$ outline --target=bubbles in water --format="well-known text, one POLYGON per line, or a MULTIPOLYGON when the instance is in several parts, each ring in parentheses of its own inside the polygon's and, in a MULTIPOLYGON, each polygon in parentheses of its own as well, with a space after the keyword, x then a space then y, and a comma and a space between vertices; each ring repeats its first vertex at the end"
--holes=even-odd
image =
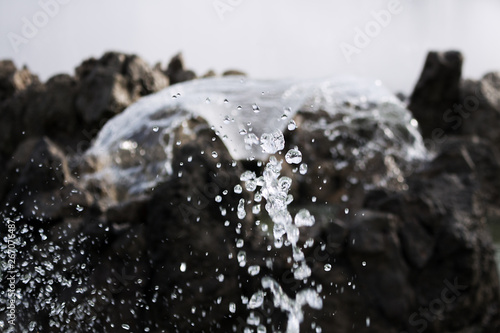
POLYGON ((212 154, 211 154, 213 158, 217 158, 218 157, 218 153, 216 151, 212 151, 212 154))
POLYGON ((324 270, 328 272, 331 271, 331 264, 325 264, 324 266, 324 270))
POLYGON ((234 193, 238 194, 242 193, 242 186, 238 184, 234 186, 234 193))
POLYGON ((302 153, 297 149, 291 149, 286 153, 285 158, 285 160, 290 164, 297 164, 301 163, 302 159, 302 153))
POLYGON ((288 124, 287 128, 288 128, 289 131, 292 131, 296 129, 297 127, 297 126, 294 120, 291 120, 288 124))

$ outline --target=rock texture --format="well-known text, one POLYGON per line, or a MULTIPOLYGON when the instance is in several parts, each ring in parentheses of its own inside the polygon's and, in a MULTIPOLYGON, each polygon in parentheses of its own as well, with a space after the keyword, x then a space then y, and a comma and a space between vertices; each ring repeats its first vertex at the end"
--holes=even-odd
MULTIPOLYGON (((81 186, 86 167, 80 156, 103 123, 137 99, 173 83, 195 78, 194 73, 185 69, 180 55, 174 57, 165 71, 159 66, 151 68, 137 56, 113 53, 81 63, 74 76, 60 75, 42 83, 26 69, 19 70, 9 61, 0 62, 0 101, 1 105, 0 198, 4 222, 0 231, 5 236, 8 220, 16 225, 16 286, 20 297, 16 305, 16 329, 49 332, 143 332, 243 332, 248 325, 248 298, 260 288, 260 280, 249 273, 248 266, 260 265, 259 276, 272 275, 290 296, 304 287, 317 288, 324 297, 323 310, 306 309, 301 331, 308 332, 320 326, 323 332, 498 332, 500 328, 500 305, 499 282, 492 243, 486 224, 499 218, 500 164, 498 154, 499 75, 491 72, 479 81, 460 81, 461 54, 454 52, 444 54, 430 53, 410 105, 426 137, 432 140, 435 155, 427 161, 410 163, 376 153, 363 165, 359 165, 357 155, 373 137, 375 128, 339 129, 344 132, 333 139, 323 131, 309 130, 305 123, 337 121, 325 113, 299 112, 295 118, 298 128, 285 134, 288 149, 297 146, 308 155, 309 172, 303 175, 288 166, 282 172, 294 178, 292 211, 306 207, 317 217, 315 226, 303 230, 299 244, 309 243, 304 252, 313 276, 303 283, 293 279, 289 247, 272 248, 273 239, 264 229, 271 223, 264 213, 256 214, 258 225, 248 208, 246 218, 237 218, 238 199, 253 200, 249 193, 234 194, 242 170, 263 171, 262 163, 233 160, 222 142, 202 118, 191 119, 174 133, 173 162, 174 176, 145 195, 111 204, 104 200, 104 189, 81 186), (479 106, 456 131, 451 123, 438 123, 447 108, 476 95, 479 106), (441 124, 445 135, 433 141, 432 130, 441 124)), ((286 329, 286 314, 276 309, 268 296, 261 307, 254 310, 252 316, 271 331, 286 329)), ((5 297, 0 300, 0 328, 8 330, 5 297)), ((0 261, 6 262, 7 244, 2 244, 0 261)), ((2 296, 9 287, 2 269, 2 296)))

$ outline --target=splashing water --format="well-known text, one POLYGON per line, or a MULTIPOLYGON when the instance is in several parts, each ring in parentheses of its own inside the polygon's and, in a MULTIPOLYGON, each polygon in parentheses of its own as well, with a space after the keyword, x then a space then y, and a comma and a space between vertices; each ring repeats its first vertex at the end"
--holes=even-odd
MULTIPOLYGON (((420 135, 411 121, 411 115, 391 93, 377 82, 368 80, 344 79, 313 80, 304 82, 294 81, 262 81, 231 77, 190 81, 170 87, 156 94, 143 98, 106 124, 85 156, 93 162, 93 171, 83 176, 84 182, 95 181, 111 185, 120 185, 130 197, 138 196, 171 178, 174 147, 181 144, 175 134, 191 117, 203 117, 221 139, 235 160, 256 160, 267 161, 261 176, 252 171, 245 171, 240 177, 243 187, 239 184, 228 190, 241 195, 244 190, 255 193, 256 202, 264 198, 262 205, 273 222, 272 231, 275 247, 291 246, 294 280, 303 281, 311 278, 311 269, 306 263, 303 250, 299 245, 300 228, 313 226, 316 218, 306 209, 300 209, 293 217, 288 208, 294 199, 290 191, 294 179, 281 175, 284 162, 296 167, 301 175, 308 174, 307 155, 296 147, 285 152, 285 132, 300 128, 293 118, 299 111, 314 112, 320 110, 335 115, 343 112, 342 122, 327 124, 312 124, 335 137, 338 126, 354 126, 361 120, 380 127, 382 135, 367 146, 368 151, 386 149, 385 139, 395 143, 387 153, 406 159, 423 158, 426 154, 420 135)), ((27 304, 41 295, 53 303, 35 302, 35 311, 45 311, 53 316, 53 326, 68 330, 64 323, 76 317, 79 326, 72 328, 76 331, 93 327, 95 315, 111 297, 112 289, 97 292, 80 277, 86 276, 89 262, 98 258, 89 256, 90 248, 103 241, 82 235, 67 234, 61 244, 45 242, 43 248, 27 248, 31 242, 17 243, 19 250, 26 248, 27 258, 18 258, 24 273, 15 283, 33 297, 23 300, 18 296, 17 305, 27 304), (73 297, 66 299, 60 290, 73 290, 83 302, 77 305, 77 298, 73 297)), ((278 281, 263 274, 260 265, 250 265, 247 269, 249 276, 260 280, 261 289, 251 296, 247 305, 249 310, 261 307, 267 294, 272 295, 274 307, 282 310, 288 315, 287 332, 299 332, 300 323, 304 320, 303 306, 322 309, 322 298, 317 290, 304 288, 291 297, 286 294, 278 281)), ((46 238, 45 232, 19 224, 20 239, 46 238)), ((245 244, 242 239, 236 243, 238 265, 245 268, 250 260, 245 251, 245 244)), ((243 197, 234 208, 239 219, 248 218, 243 197)), ((259 332, 266 330, 250 313, 247 322, 254 323, 259 332)), ((191 267, 183 261, 177 268, 185 274, 191 267)), ((109 281, 110 286, 118 280, 126 282, 122 273, 109 281)), ((8 253, 5 240, 0 246, 0 253, 8 253)), ((236 313, 236 303, 229 303, 229 312, 236 313)), ((26 323, 31 330, 38 329, 38 323, 26 323)), ((213 151, 210 158, 219 158, 222 152, 213 151)), ((260 213, 260 205, 252 208, 252 214, 260 213)), ((130 325, 124 323, 121 328, 129 331, 130 325)), ((0 257, 2 267, 6 262, 6 257, 0 257)), ((65 230, 71 230, 72 226, 69 221, 65 230)), ((109 227, 98 225, 107 232, 109 227)), ((219 281, 225 280, 221 273, 219 281)), ((79 213, 84 208, 77 206, 79 213)), ((193 138, 197 133, 189 133, 193 138)), ((215 202, 222 200, 217 196, 215 202)))
MULTIPOLYGON (((282 131, 286 129, 293 130, 297 126, 292 118, 299 111, 313 112, 323 110, 333 115, 343 113, 342 123, 320 124, 313 125, 335 135, 338 126, 362 124, 381 128, 382 136, 369 149, 387 150, 387 141, 395 142, 386 153, 400 156, 405 159, 424 158, 426 154, 422 139, 409 112, 396 97, 377 81, 349 78, 302 81, 292 80, 270 81, 254 80, 238 77, 225 77, 190 81, 175 85, 155 94, 143 98, 107 123, 102 129, 91 148, 86 153, 88 159, 92 160, 95 172, 87 175, 86 179, 115 185, 120 183, 130 196, 136 196, 166 180, 172 175, 172 162, 174 145, 181 144, 175 138, 175 129, 183 127, 188 119, 199 116, 205 119, 224 143, 235 160, 255 159, 266 160, 269 155, 283 149, 282 131)), ((299 163, 301 156, 292 151, 288 155, 291 160, 299 163)))
MULTIPOLYGON (((292 179, 281 175, 283 161, 272 155, 266 165, 262 175, 257 178, 255 174, 246 172, 239 178, 246 183, 254 182, 260 186, 260 193, 266 200, 265 208, 274 223, 273 230, 275 248, 281 248, 284 242, 284 235, 291 245, 294 264, 294 278, 299 281, 303 281, 311 276, 311 269, 306 263, 303 251, 297 244, 300 232, 298 227, 314 225, 314 218, 307 209, 300 210, 293 220, 287 206, 293 201, 293 196, 289 193, 292 183, 292 179)), ((313 308, 322 309, 322 299, 316 290, 307 288, 298 292, 295 299, 288 297, 277 281, 270 277, 264 277, 261 281, 262 287, 271 291, 274 301, 274 306, 288 313, 287 333, 299 332, 300 324, 303 320, 302 307, 306 304, 313 308)), ((270 134, 265 133, 261 136, 267 140, 261 140, 263 152, 275 154, 284 148, 284 139, 280 129, 270 134)), ((302 153, 296 148, 287 153, 285 158, 288 164, 297 164, 302 161, 302 153)), ((263 291, 259 290, 251 297, 248 308, 252 309, 262 305, 263 291), (255 299, 262 300, 255 303, 255 299)), ((257 187, 251 187, 253 192, 257 187)))
MULTIPOLYGON (((143 98, 106 124, 87 153, 87 157, 94 161, 95 172, 86 176, 87 180, 97 180, 104 183, 121 184, 130 196, 137 196, 171 177, 174 146, 182 144, 176 136, 176 129, 187 130, 186 122, 191 118, 202 117, 221 139, 235 160, 254 160, 267 161, 261 176, 252 171, 242 172, 240 179, 244 186, 236 185, 233 189, 234 194, 241 194, 244 189, 265 200, 264 208, 273 222, 272 232, 276 249, 290 244, 293 263, 292 268, 294 280, 306 282, 311 276, 311 268, 307 265, 303 251, 298 244, 301 227, 312 227, 315 222, 314 216, 306 209, 300 209, 293 218, 288 208, 294 197, 289 193, 293 179, 281 175, 283 162, 297 167, 301 175, 308 173, 307 158, 296 146, 285 153, 285 137, 283 131, 294 131, 298 126, 294 118, 299 111, 306 112, 322 111, 341 119, 329 123, 317 122, 302 124, 310 130, 320 129, 332 140, 347 126, 378 128, 378 134, 367 144, 363 153, 367 156, 374 151, 408 160, 425 158, 426 152, 420 135, 410 113, 398 99, 377 81, 347 78, 303 81, 261 81, 238 77, 197 80, 175 85, 153 95, 143 98)), ((294 298, 287 295, 280 284, 271 277, 267 276, 260 279, 262 289, 253 294, 247 304, 249 311, 262 306, 267 290, 272 294, 274 306, 288 314, 287 332, 299 332, 300 324, 303 320, 303 306, 307 305, 315 309, 322 309, 322 299, 317 290, 306 288, 297 292, 294 298)), ((247 219, 246 202, 242 197, 235 208, 239 219, 247 219)), ((245 267, 248 261, 242 243, 237 255, 239 267, 245 267)), ((260 266, 255 265, 248 267, 249 275, 259 279, 260 266)), ((261 329, 260 322, 251 318, 254 312, 250 312, 247 322, 256 324, 257 330, 261 329)), ((252 214, 260 213, 260 205, 253 207, 252 214)), ((232 302, 230 310, 233 314, 237 310, 232 302)), ((220 153, 213 151, 211 155, 215 159, 220 153)), ((193 138, 197 133, 187 133, 193 138)))

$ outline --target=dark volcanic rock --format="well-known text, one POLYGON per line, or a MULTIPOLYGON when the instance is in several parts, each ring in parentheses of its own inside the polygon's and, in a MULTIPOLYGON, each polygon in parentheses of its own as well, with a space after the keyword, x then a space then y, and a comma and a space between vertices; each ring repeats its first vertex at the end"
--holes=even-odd
POLYGON ((5 161, 14 151, 19 143, 28 138, 46 136, 63 147, 66 152, 74 154, 82 153, 89 146, 90 142, 109 118, 120 112, 140 97, 165 88, 169 83, 168 79, 159 69, 153 69, 137 56, 110 52, 97 59, 92 58, 83 62, 76 70, 75 76, 63 75, 56 75, 43 84, 25 68, 18 71, 11 61, 1 61, 0 66, 0 99, 2 122, 0 122, 0 138, 3 144, 0 148, 0 171, 5 165, 5 161))
POLYGON ((169 85, 168 78, 164 76, 161 72, 155 69, 151 69, 142 59, 134 55, 127 55, 113 52, 109 52, 102 56, 99 60, 91 59, 84 62, 76 71, 77 77, 80 82, 78 95, 75 102, 79 113, 85 122, 91 124, 95 124, 108 119, 122 110, 140 97, 162 89, 169 85))
POLYGON ((31 74, 27 68, 25 68, 18 70, 15 65, 11 60, 2 60, 0 63, 0 103, 9 98, 13 96, 17 91, 21 91, 26 89, 29 85, 39 83, 38 76, 31 74))
POLYGON ((11 207, 17 207, 13 215, 21 214, 26 220, 53 221, 79 216, 82 208, 89 206, 92 200, 88 193, 82 190, 75 179, 70 173, 65 155, 62 150, 47 138, 37 140, 28 140, 19 146, 7 168, 7 183, 3 184, 3 193, 7 192, 4 201, 7 209, 11 207))
POLYGON ((440 136, 441 131, 446 132, 451 131, 451 125, 446 119, 445 113, 450 109, 453 109, 453 105, 459 103, 460 93, 460 83, 463 59, 462 53, 455 51, 449 51, 447 52, 429 52, 425 64, 418 82, 415 87, 410 99, 410 103, 408 107, 413 113, 418 122, 424 138, 431 138, 434 136, 440 136))
POLYGON ((167 68, 164 73, 168 76, 171 84, 173 84, 195 79, 197 75, 193 71, 185 69, 184 62, 181 52, 171 59, 169 63, 167 68))

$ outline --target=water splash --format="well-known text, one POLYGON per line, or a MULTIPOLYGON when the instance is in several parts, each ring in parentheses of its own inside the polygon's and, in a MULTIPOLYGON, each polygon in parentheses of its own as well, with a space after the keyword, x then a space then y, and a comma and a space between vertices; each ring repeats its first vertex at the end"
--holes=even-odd
MULTIPOLYGON (((203 117, 222 140, 235 160, 257 159, 266 160, 268 156, 282 149, 284 140, 276 140, 285 129, 294 130, 298 124, 292 119, 298 111, 314 112, 320 110, 332 115, 342 114, 342 121, 327 124, 317 123, 311 126, 322 129, 331 136, 339 135, 341 126, 373 126, 379 128, 381 133, 369 148, 400 156, 405 159, 423 158, 427 155, 422 139, 412 119, 411 114, 397 98, 377 81, 364 79, 342 78, 302 81, 294 80, 277 80, 273 81, 255 80, 238 77, 224 77, 190 81, 172 86, 158 93, 142 98, 110 121, 103 127, 91 148, 86 153, 87 159, 92 161, 94 171, 83 178, 89 181, 119 185, 130 196, 137 196, 165 181, 172 175, 172 162, 174 146, 180 143, 176 137, 177 127, 187 132, 186 121, 193 117, 203 117), (394 143, 387 148, 388 141, 394 143)), ((186 133, 193 136, 197 133, 186 133)), ((295 155, 294 160, 300 159, 295 155)))
MULTIPOLYGON (((286 176, 281 176, 283 160, 278 160, 274 154, 269 159, 261 176, 257 177, 254 172, 246 171, 241 175, 240 180, 245 182, 245 188, 251 192, 258 189, 258 193, 266 200, 265 209, 274 223, 273 228, 274 244, 276 248, 281 248, 286 240, 291 245, 292 253, 294 278, 299 281, 306 281, 311 275, 311 269, 307 264, 302 249, 297 245, 300 234, 299 227, 310 226, 314 225, 315 219, 307 209, 301 209, 295 216, 295 221, 287 208, 293 200, 293 196, 289 192, 292 185, 292 179, 286 176), (249 182, 256 185, 249 186, 249 182)), ((306 304, 316 309, 322 309, 322 299, 317 291, 309 288, 299 291, 294 299, 287 296, 278 282, 271 277, 266 276, 261 279, 262 288, 270 290, 273 296, 274 306, 288 313, 287 333, 299 332, 300 324, 303 320, 302 307, 306 304)), ((265 133, 261 136, 266 140, 261 139, 262 149, 266 152, 275 154, 284 149, 285 145, 283 134, 280 130, 276 130, 272 133, 265 133)), ((264 291, 259 290, 252 296, 248 305, 248 309, 254 309, 263 305, 264 291)), ((296 148, 289 151, 285 157, 288 164, 299 164, 302 160, 302 153, 296 148)), ((238 206, 238 212, 244 209, 238 206)), ((244 203, 241 198, 240 204, 244 203)))

